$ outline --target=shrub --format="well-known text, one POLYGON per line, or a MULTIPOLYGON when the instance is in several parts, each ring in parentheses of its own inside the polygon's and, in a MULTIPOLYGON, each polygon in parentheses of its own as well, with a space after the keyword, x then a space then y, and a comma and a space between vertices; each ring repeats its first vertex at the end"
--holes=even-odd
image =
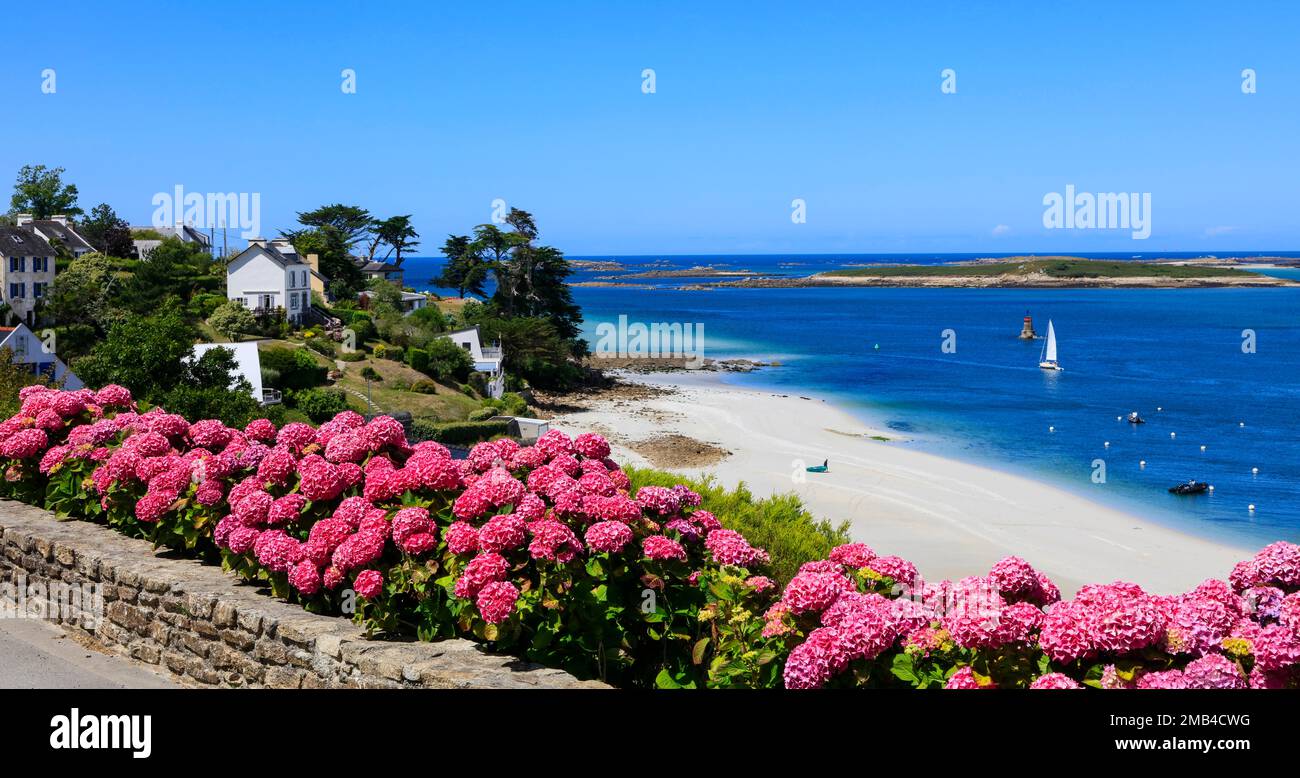
POLYGON ((468 416, 468 421, 475 422, 484 421, 498 415, 498 412, 494 409, 489 407, 487 408, 481 408, 471 412, 468 416))
POLYGON ((306 389, 322 385, 326 382, 327 368, 318 364, 317 360, 306 350, 274 346, 258 349, 264 384, 287 391, 306 389))
POLYGON ((341 390, 325 389, 316 388, 293 392, 289 397, 296 408, 310 418, 313 422, 320 423, 347 409, 347 400, 345 395, 341 390))
POLYGON ((336 357, 336 348, 334 343, 324 338, 315 337, 306 339, 306 344, 308 348, 314 351, 332 359, 336 357))
POLYGON ((377 330, 369 313, 362 311, 354 311, 351 320, 348 324, 348 329, 352 330, 355 336, 355 343, 360 344, 372 340, 377 336, 377 330))
POLYGON ((407 364, 414 370, 424 373, 429 373, 429 354, 425 349, 413 348, 405 350, 405 356, 407 364))
POLYGON ((491 409, 494 414, 517 416, 524 416, 527 412, 527 404, 523 397, 518 394, 508 392, 499 398, 484 398, 482 404, 485 409, 491 409))
POLYGON ((508 431, 508 422, 471 421, 461 422, 431 423, 418 420, 413 425, 413 433, 417 431, 420 438, 450 445, 465 445, 490 440, 495 437, 506 435, 508 431))
POLYGON ((382 382, 383 380, 382 376, 371 366, 367 365, 361 369, 360 373, 361 377, 374 382, 382 382))
POLYGON ((405 362, 405 352, 403 348, 399 346, 390 346, 386 349, 385 358, 398 362, 405 362))
POLYGON ((467 351, 447 338, 443 337, 432 340, 427 346, 428 366, 425 371, 444 381, 465 381, 473 369, 473 359, 467 351))
POLYGON ((347 351, 338 353, 335 358, 341 361, 348 362, 350 363, 364 361, 367 357, 364 351, 347 351))
POLYGON ((410 390, 418 393, 429 394, 436 394, 438 390, 436 382, 426 379, 420 379, 411 384, 410 390))
POLYGON ((372 349, 372 355, 378 359, 389 358, 388 353, 389 346, 380 343, 374 345, 372 349))

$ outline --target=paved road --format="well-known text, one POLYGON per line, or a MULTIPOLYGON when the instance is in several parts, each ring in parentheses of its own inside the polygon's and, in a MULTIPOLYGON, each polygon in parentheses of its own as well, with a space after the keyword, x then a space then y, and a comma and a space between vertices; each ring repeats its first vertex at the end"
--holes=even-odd
POLYGON ((80 689, 103 688, 181 688, 174 681, 145 664, 113 654, 108 654, 83 646, 54 624, 37 619, 0 618, 0 688, 55 688, 80 689))

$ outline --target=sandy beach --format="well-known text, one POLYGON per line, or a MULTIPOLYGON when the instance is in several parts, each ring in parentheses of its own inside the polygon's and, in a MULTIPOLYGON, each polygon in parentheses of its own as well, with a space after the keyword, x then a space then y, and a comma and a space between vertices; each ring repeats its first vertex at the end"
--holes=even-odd
POLYGON ((898 554, 915 563, 928 580, 984 574, 996 560, 1014 553, 1052 577, 1067 595, 1084 583, 1128 580, 1158 594, 1180 593, 1211 577, 1226 578, 1233 564, 1254 552, 1196 537, 1087 500, 1064 490, 1019 476, 910 449, 891 431, 874 430, 855 417, 822 400, 731 387, 716 373, 621 374, 622 379, 644 388, 644 397, 611 395, 565 408, 551 423, 565 432, 598 431, 610 438, 621 461, 699 476, 710 472, 728 487, 743 481, 757 494, 796 492, 814 514, 837 522, 848 519, 854 539, 870 544, 880 554, 898 554), (680 451, 688 467, 666 467, 665 452, 680 451), (820 463, 829 458, 830 473, 805 473, 803 467, 820 463), (699 441, 703 446, 681 446, 682 441, 699 441), (872 435, 896 438, 888 442, 872 439, 872 435))

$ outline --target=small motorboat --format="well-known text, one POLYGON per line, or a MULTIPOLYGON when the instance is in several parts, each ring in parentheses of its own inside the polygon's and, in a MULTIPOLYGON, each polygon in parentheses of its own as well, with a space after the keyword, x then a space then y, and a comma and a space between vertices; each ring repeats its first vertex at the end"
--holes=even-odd
POLYGON ((807 472, 816 473, 823 473, 828 472, 828 460, 825 460, 822 465, 805 467, 807 472))
POLYGON ((1143 420, 1135 410, 1128 415, 1128 419, 1129 423, 1136 424, 1142 424, 1146 423, 1144 419, 1143 420))
POLYGON ((1199 494, 1207 491, 1210 487, 1209 483, 1193 480, 1169 488, 1169 492, 1176 495, 1190 495, 1199 494))

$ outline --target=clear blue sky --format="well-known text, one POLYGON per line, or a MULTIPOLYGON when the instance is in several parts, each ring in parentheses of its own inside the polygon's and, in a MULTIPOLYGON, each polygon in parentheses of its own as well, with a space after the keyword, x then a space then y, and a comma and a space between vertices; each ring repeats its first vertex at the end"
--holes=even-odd
POLYGON ((8 19, 23 42, 0 61, 0 90, 7 108, 0 150, 0 188, 27 162, 66 167, 86 209, 105 200, 135 224, 149 221, 153 194, 181 185, 189 192, 260 192, 264 233, 293 225, 295 212, 339 200, 382 214, 412 213, 430 254, 448 234, 488 220, 495 197, 536 214, 545 240, 571 254, 962 251, 1300 250, 1300 11, 1295 3, 999 3, 995 10, 970 3, 617 3, 247 2, 218 3, 64 3, 51 18, 8 19), (1069 184, 1091 192, 1151 192, 1154 224, 1150 240, 1133 242, 1126 231, 1044 229, 1042 197, 1069 184), (1258 93, 1241 93, 1241 69, 1257 70, 1258 93), (957 71, 957 95, 939 91, 943 68, 957 71), (790 222, 793 198, 807 201, 807 224, 790 222), (339 90, 344 67, 357 71, 357 94, 339 90), (41 93, 43 68, 57 71, 57 93, 41 93), (642 69, 656 70, 656 94, 641 93, 642 69))

